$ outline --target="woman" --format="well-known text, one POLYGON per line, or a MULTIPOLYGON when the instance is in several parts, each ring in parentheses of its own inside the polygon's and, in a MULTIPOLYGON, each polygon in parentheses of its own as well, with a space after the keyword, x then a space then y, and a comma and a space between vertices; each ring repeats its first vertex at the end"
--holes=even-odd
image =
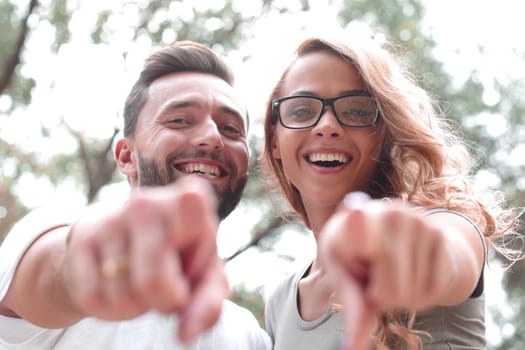
POLYGON ((513 226, 512 212, 486 206, 477 199, 469 185, 469 157, 426 92, 419 87, 388 50, 372 40, 352 40, 348 46, 315 37, 303 42, 296 51, 296 57, 283 74, 271 95, 265 117, 265 149, 262 157, 266 178, 273 179, 295 213, 314 234, 318 249, 313 261, 281 283, 271 296, 266 308, 267 328, 277 349, 339 349, 345 333, 349 348, 365 350, 372 339, 377 348, 480 349, 485 348, 483 274, 488 238, 502 234, 513 226), (342 202, 346 194, 358 191, 366 194, 353 193, 342 202))

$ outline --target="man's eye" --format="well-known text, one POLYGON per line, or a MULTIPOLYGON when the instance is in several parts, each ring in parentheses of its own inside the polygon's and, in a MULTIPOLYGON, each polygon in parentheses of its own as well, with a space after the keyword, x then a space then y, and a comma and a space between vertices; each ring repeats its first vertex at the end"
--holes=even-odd
POLYGON ((222 129, 228 135, 236 136, 240 136, 243 134, 241 129, 238 127, 234 125, 230 124, 225 124, 222 129))
POLYGON ((191 124, 191 122, 190 118, 186 117, 173 117, 175 118, 170 118, 167 123, 173 126, 185 126, 191 124))

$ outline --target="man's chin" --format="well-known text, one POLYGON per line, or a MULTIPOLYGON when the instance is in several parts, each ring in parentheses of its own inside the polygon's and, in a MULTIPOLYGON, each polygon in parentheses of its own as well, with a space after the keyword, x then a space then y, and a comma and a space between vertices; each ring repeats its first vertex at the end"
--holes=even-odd
POLYGON ((238 179, 238 182, 233 190, 229 188, 223 191, 221 191, 214 187, 217 194, 219 198, 219 216, 221 220, 225 219, 237 206, 241 199, 247 182, 248 176, 244 175, 238 179))
POLYGON ((182 175, 172 177, 170 183, 175 183, 180 178, 184 176, 197 176, 209 182, 212 186, 216 195, 217 195, 219 204, 218 213, 220 220, 225 219, 236 207, 239 203, 241 199, 247 182, 248 176, 246 175, 240 177, 236 183, 236 186, 232 186, 228 181, 221 181, 221 178, 213 177, 202 174, 180 174, 182 175))

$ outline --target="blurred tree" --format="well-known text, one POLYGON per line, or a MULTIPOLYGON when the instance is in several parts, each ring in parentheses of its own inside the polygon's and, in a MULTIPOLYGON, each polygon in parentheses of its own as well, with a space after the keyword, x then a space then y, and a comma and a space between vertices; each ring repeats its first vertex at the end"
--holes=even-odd
MULTIPOLYGON (((157 0, 148 2, 130 1, 114 9, 110 7, 101 10, 93 27, 91 36, 93 44, 109 44, 115 34, 112 23, 131 12, 137 13, 136 22, 128 24, 133 32, 132 41, 145 37, 155 45, 163 45, 178 40, 188 39, 198 41, 208 45, 221 54, 237 46, 244 37, 244 31, 254 18, 243 17, 231 0, 215 4, 212 8, 202 7, 181 0, 177 1, 157 0)), ((24 46, 31 34, 30 30, 43 25, 53 27, 55 35, 49 43, 51 50, 56 53, 62 45, 71 39, 70 22, 78 3, 65 0, 49 0, 37 8, 38 1, 32 0, 27 4, 27 9, 18 1, 0 0, 0 68, 0 94, 8 108, 0 111, 4 118, 8 118, 12 111, 20 107, 31 103, 31 95, 36 82, 23 74, 24 60, 24 46)), ((0 136, 0 174, 12 192, 23 173, 29 171, 36 177, 44 177, 57 186, 67 177, 73 177, 78 184, 85 184, 86 201, 90 202, 95 199, 100 189, 114 180, 115 165, 112 159, 111 148, 117 129, 108 140, 93 140, 71 128, 65 122, 61 126, 68 131, 77 144, 77 149, 43 161, 33 152, 24 147, 12 144, 0 136)), ((27 210, 23 208, 16 211, 17 215, 6 215, 3 219, 0 234, 0 238, 16 219, 27 210)), ((49 130, 43 126, 41 130, 43 137, 49 137, 49 130)), ((2 203, 3 207, 10 213, 13 208, 2 203)), ((128 52, 122 52, 124 58, 128 52)))
POLYGON ((30 91, 35 83, 32 79, 24 77, 16 73, 22 60, 22 56, 23 50, 29 30, 28 23, 29 18, 35 9, 38 3, 36 0, 31 1, 27 10, 23 17, 19 18, 16 13, 16 7, 9 2, 4 0, 0 2, 0 31, 2 34, 0 37, 0 63, 2 63, 0 74, 0 96, 6 89, 12 101, 11 105, 14 107, 19 104, 26 104, 30 102, 30 91))
POLYGON ((252 311, 259 323, 261 327, 265 328, 264 309, 265 304, 262 295, 262 291, 260 287, 255 290, 251 290, 247 288, 243 285, 238 285, 233 288, 231 300, 238 305, 242 305, 252 311))
MULTIPOLYGON (((519 78, 488 83, 480 78, 480 68, 473 64, 469 77, 459 85, 445 70, 442 62, 435 58, 436 41, 424 24, 425 9, 423 0, 340 0, 339 21, 343 27, 356 20, 362 21, 381 28, 401 45, 408 60, 414 64, 420 81, 442 104, 444 109, 456 122, 470 142, 477 158, 476 170, 490 174, 497 179, 495 187, 502 190, 514 206, 525 204, 524 162, 508 161, 519 158, 525 138, 525 85, 519 78), (502 134, 495 135, 483 118, 502 118, 506 127, 502 134), (486 103, 483 92, 491 88, 498 97, 496 102, 486 103)), ((299 14, 311 10, 311 0, 279 1, 261 0, 259 14, 255 17, 244 16, 238 9, 234 0, 225 0, 212 3, 160 0, 144 1, 132 0, 116 5, 108 1, 100 10, 92 25, 91 40, 94 45, 110 44, 115 36, 127 33, 130 41, 145 40, 154 46, 167 44, 175 40, 190 39, 204 43, 221 53, 226 53, 240 46, 255 34, 250 30, 255 20, 265 14, 279 15, 285 13, 299 14), (124 29, 115 27, 115 22, 125 22, 128 27, 124 29)), ((37 178, 45 178, 57 187, 67 179, 73 179, 84 192, 87 201, 95 200, 100 189, 118 178, 111 155, 111 146, 118 129, 107 140, 93 139, 62 123, 61 127, 67 131, 77 148, 64 150, 64 153, 43 159, 35 150, 11 143, 0 134, 0 240, 15 220, 27 210, 17 200, 16 187, 21 175, 30 172, 37 178)), ((56 52, 71 39, 71 19, 79 9, 80 2, 61 0, 40 1, 30 0, 22 5, 22 1, 0 0, 0 118, 10 118, 13 111, 31 103, 31 93, 37 82, 24 74, 25 55, 24 48, 33 31, 41 27, 53 27, 54 37, 48 42, 51 51, 56 52)), ((262 149, 261 139, 250 140, 252 170, 246 193, 246 202, 262 211, 261 221, 252 227, 253 240, 225 259, 230 260, 250 247, 256 246, 261 250, 270 250, 284 228, 284 223, 266 202, 265 188, 258 178, 258 151, 262 149)), ((517 310, 512 320, 499 314, 498 322, 512 324, 516 331, 503 334, 502 349, 525 349, 523 336, 525 328, 525 304, 521 290, 525 284, 525 268, 521 262, 505 277, 510 303, 517 310)), ((242 288, 234 295, 241 300, 252 300, 248 290, 242 288)), ((49 137, 50 130, 42 124, 41 131, 43 137, 49 137)), ((261 311, 258 305, 252 308, 256 314, 261 311)), ((129 55, 123 47, 122 57, 129 55)))
POLYGON ((19 214, 20 208, 15 196, 11 193, 10 189, 9 184, 0 181, 0 243, 3 239, 8 230, 16 219, 19 214))

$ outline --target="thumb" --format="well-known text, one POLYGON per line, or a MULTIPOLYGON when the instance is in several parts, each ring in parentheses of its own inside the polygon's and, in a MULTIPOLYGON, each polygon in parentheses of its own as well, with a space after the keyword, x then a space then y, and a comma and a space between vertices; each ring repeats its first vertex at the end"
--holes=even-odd
POLYGON ((346 325, 346 335, 344 341, 344 350, 369 350, 372 337, 377 325, 376 312, 375 308, 367 302, 362 285, 349 275, 347 278, 340 279, 339 294, 344 310, 344 317, 346 325))

